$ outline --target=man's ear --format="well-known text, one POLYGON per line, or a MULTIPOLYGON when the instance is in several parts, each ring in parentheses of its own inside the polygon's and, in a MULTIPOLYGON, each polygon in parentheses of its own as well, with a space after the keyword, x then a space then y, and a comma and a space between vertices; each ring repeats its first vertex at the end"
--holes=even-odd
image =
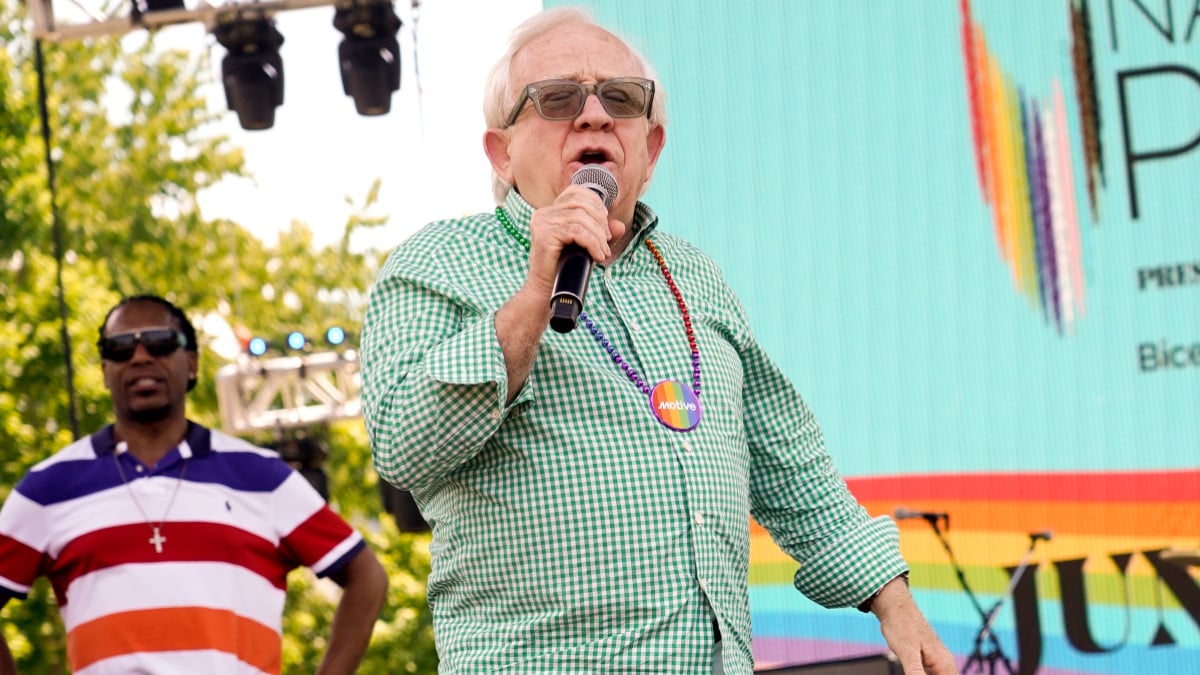
POLYGON ((189 374, 186 391, 190 392, 195 387, 198 380, 198 352, 187 351, 188 369, 189 374))
POLYGON ((509 152, 510 134, 509 130, 493 128, 489 128, 485 132, 483 139, 484 148, 495 173, 509 185, 515 184, 511 169, 511 158, 509 152))
POLYGON ((647 141, 647 148, 648 162, 644 181, 649 182, 657 162, 662 150, 665 145, 666 136, 665 127, 661 125, 656 125, 648 130, 647 141))

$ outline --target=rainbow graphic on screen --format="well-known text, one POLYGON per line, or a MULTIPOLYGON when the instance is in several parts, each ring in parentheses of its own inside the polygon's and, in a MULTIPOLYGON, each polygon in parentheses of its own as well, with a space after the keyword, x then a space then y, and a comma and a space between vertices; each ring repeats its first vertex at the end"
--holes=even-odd
MULTIPOLYGON (((1086 314, 1085 288, 1071 139, 1062 86, 1056 77, 1051 83, 1048 101, 1026 95, 1023 88, 1015 84, 989 48, 985 30, 974 21, 969 0, 960 0, 962 42, 976 169, 982 197, 991 208, 996 242, 1017 290, 1062 334, 1070 334, 1076 321, 1086 314)), ((1104 181, 1090 24, 1086 2, 1081 7, 1068 0, 1071 16, 1071 52, 1084 153, 1085 180, 1092 221, 1097 219, 1097 185, 1104 181)))
MULTIPOLYGON (((983 621, 959 579, 950 554, 957 560, 967 584, 985 612, 1003 599, 992 626, 1003 654, 1023 675, 1080 675, 1086 673, 1136 675, 1200 671, 1200 587, 1193 576, 1197 568, 1178 561, 1178 553, 1200 550, 1200 470, 1179 471, 912 475, 850 479, 849 487, 872 515, 891 515, 899 508, 949 514, 938 535, 931 523, 919 518, 900 521, 902 550, 911 567, 911 585, 919 604, 962 667, 969 656, 983 621), (1028 552, 1028 566, 1010 594, 1006 595, 1014 571, 1028 552), (1033 533, 1051 535, 1035 542, 1033 533)), ((885 649, 875 619, 853 610, 830 611, 805 600, 791 585, 797 564, 775 546, 765 530, 752 526, 751 602, 754 626, 754 653, 759 666, 785 665, 881 653, 885 649)), ((1000 663, 995 672, 1007 672, 1000 663)))

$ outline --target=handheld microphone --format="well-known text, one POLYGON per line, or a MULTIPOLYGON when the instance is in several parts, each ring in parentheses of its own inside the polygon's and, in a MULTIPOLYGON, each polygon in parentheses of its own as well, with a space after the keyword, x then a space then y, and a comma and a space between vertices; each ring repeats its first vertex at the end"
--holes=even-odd
MULTIPOLYGON (((567 333, 575 328, 582 309, 592 266, 591 255, 578 244, 569 244, 562 249, 550 304, 551 310, 550 327, 560 333, 567 333)), ((595 192, 604 203, 606 210, 611 207, 617 196, 618 188, 615 177, 602 165, 589 164, 582 167, 572 175, 571 184, 584 186, 595 192)))
POLYGON ((894 517, 897 521, 908 519, 923 519, 935 524, 940 520, 946 521, 948 528, 948 513, 944 512, 934 512, 914 511, 901 507, 897 507, 894 512, 894 517))

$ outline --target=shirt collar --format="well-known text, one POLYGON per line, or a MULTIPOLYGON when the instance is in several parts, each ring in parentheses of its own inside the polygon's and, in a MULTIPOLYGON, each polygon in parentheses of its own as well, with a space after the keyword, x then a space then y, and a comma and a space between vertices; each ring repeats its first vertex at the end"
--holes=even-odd
MULTIPOLYGON (((528 241, 530 237, 530 222, 535 209, 513 188, 508 192, 503 206, 516 230, 528 241)), ((633 227, 635 234, 630 246, 626 247, 626 252, 631 249, 654 230, 658 223, 658 216, 649 206, 639 200, 635 207, 633 222, 633 227)))
MULTIPOLYGON (((210 430, 189 420, 184 440, 178 446, 180 457, 186 459, 196 456, 203 457, 211 452, 211 434, 210 430)), ((125 443, 119 443, 115 440, 114 425, 109 425, 96 432, 90 437, 94 452, 98 456, 102 456, 125 451, 125 443)))

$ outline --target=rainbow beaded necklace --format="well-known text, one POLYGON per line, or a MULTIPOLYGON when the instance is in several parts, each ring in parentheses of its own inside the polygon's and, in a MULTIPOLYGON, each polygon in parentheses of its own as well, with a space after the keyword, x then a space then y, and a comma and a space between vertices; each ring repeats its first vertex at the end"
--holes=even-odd
MULTIPOLYGON (((684 384, 676 380, 663 380, 653 387, 649 386, 620 354, 585 311, 580 313, 580 318, 600 346, 610 357, 613 362, 640 391, 649 396, 651 410, 655 418, 667 428, 680 432, 690 431, 699 423, 702 411, 699 399, 701 380, 700 355, 686 304, 668 269, 665 259, 648 237, 644 242, 657 263, 680 309, 691 353, 692 367, 692 386, 689 390, 684 384)), ((520 233, 509 219, 503 208, 498 206, 494 212, 508 233, 529 252, 531 246, 529 240, 520 233)))

